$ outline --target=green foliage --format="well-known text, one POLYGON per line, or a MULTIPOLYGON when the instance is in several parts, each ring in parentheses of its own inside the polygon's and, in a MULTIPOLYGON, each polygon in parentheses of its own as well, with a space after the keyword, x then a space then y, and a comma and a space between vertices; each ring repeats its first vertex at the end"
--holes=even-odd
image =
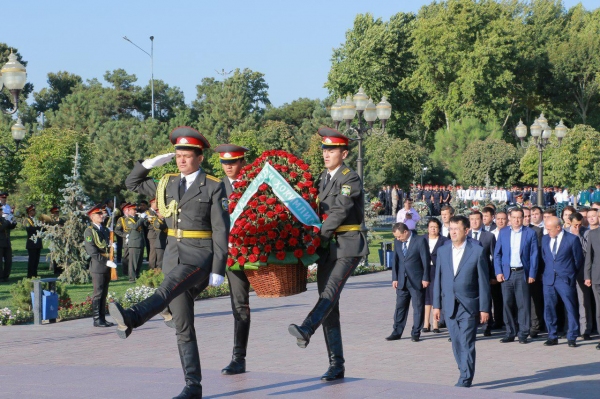
POLYGON ((161 269, 150 269, 141 273, 139 278, 135 281, 137 286, 144 286, 154 288, 158 288, 164 279, 164 275, 161 269))
POLYGON ((472 185, 485 186, 486 175, 489 176, 491 185, 503 186, 516 184, 519 180, 519 164, 520 156, 516 148, 502 140, 492 138, 482 141, 478 140, 471 142, 461 156, 461 173, 458 180, 465 185, 472 185))
MULTIPOLYGON (((585 189, 596 184, 600 175, 600 154, 597 149, 600 142, 600 132, 587 125, 578 125, 569 130, 560 147, 556 148, 557 140, 554 135, 550 140, 550 144, 543 153, 543 164, 544 170, 543 179, 544 185, 568 186, 570 192, 585 189)), ((521 170, 523 174, 523 182, 530 184, 537 184, 538 152, 537 148, 533 144, 521 159, 521 170)))
POLYGON ((62 100, 70 94, 75 86, 83 83, 82 79, 80 76, 64 71, 60 71, 57 73, 48 73, 48 77, 47 82, 49 87, 45 88, 34 94, 34 107, 37 112, 45 112, 49 110, 57 111, 62 100))
POLYGON ((457 177, 462 176, 462 155, 471 143, 478 140, 484 140, 488 138, 501 139, 502 133, 499 126, 494 122, 482 123, 474 118, 466 118, 461 121, 450 124, 450 129, 442 128, 436 132, 436 138, 435 149, 431 156, 432 160, 445 169, 449 171, 452 175, 457 177))
MULTIPOLYGON (((12 307, 24 311, 31 311, 32 307, 31 292, 33 292, 33 279, 25 278, 10 287, 10 292, 12 299, 12 307)), ((60 282, 56 282, 56 292, 59 297, 59 302, 65 302, 70 300, 66 285, 60 282)))

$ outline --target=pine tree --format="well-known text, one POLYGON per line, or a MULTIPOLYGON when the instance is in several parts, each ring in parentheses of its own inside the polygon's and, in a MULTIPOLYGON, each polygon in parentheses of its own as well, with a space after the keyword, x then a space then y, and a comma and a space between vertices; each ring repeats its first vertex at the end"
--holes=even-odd
POLYGON ((49 242, 49 258, 64 270, 59 279, 68 284, 84 284, 90 282, 90 276, 87 270, 89 256, 86 253, 84 245, 84 231, 87 225, 87 216, 83 209, 86 205, 90 205, 90 200, 85 194, 80 183, 79 163, 80 158, 77 144, 73 168, 71 176, 65 176, 66 184, 64 188, 60 190, 63 197, 60 208, 61 214, 60 222, 50 223, 44 223, 44 230, 38 233, 40 237, 49 242))

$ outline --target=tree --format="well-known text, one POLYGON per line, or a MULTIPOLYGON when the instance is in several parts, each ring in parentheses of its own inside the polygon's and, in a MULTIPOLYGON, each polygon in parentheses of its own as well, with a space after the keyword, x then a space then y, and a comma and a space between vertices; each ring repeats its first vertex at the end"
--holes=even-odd
POLYGON ((492 185, 504 186, 516 184, 519 180, 519 165, 520 157, 516 148, 512 145, 502 140, 490 138, 482 141, 478 140, 469 144, 465 151, 461 156, 461 173, 459 176, 459 180, 462 184, 482 186, 486 184, 486 177, 489 176, 492 185))
POLYGON ((49 110, 57 111, 62 100, 70 94, 75 86, 82 84, 82 79, 80 76, 64 71, 60 71, 57 73, 48 73, 48 77, 47 81, 49 88, 44 88, 38 92, 34 93, 34 109, 38 112, 45 112, 49 110))
MULTIPOLYGON (((600 139, 600 132, 589 126, 583 125, 577 125, 568 131, 560 147, 556 148, 557 140, 554 135, 550 140, 551 146, 547 147, 543 154, 543 162, 544 172, 543 177, 545 185, 566 186, 573 189, 584 189, 597 183, 600 172, 600 154, 597 150, 600 139)), ((523 182, 530 184, 537 184, 538 171, 538 149, 532 144, 521 160, 520 168, 523 174, 523 182)))
POLYGON ((494 122, 482 123, 474 118, 466 118, 459 122, 450 123, 450 130, 444 128, 437 130, 436 135, 435 149, 431 156, 432 160, 438 165, 444 168, 455 177, 462 176, 462 156, 469 145, 475 141, 480 141, 489 138, 502 139, 502 132, 499 126, 494 122))
MULTIPOLYGON (((14 193, 17 187, 17 183, 22 166, 22 158, 19 153, 13 154, 0 155, 0 190, 7 191, 10 193, 14 193)), ((15 121, 11 117, 0 112, 0 144, 14 151, 15 149, 15 144, 11 134, 11 128, 15 121)))
POLYGON ((85 167, 90 153, 88 137, 83 133, 72 130, 49 128, 41 131, 29 139, 29 145, 23 152, 23 167, 21 173, 23 180, 23 185, 28 188, 28 200, 39 204, 45 207, 49 207, 58 202, 61 197, 61 189, 65 187, 69 174, 72 169, 72 159, 75 154, 76 144, 79 144, 79 161, 85 167))

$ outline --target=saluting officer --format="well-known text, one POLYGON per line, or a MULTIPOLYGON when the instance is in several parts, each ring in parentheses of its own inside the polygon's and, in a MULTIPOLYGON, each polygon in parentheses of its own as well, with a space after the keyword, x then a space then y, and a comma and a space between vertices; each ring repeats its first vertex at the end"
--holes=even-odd
POLYGON ((288 329, 289 333, 297 338, 297 346, 305 348, 318 327, 322 324, 329 356, 330 366, 321 379, 325 381, 332 381, 344 377, 345 372, 341 331, 340 327, 339 298, 346 281, 360 262, 361 258, 369 254, 363 218, 364 210, 364 193, 361 179, 356 172, 346 166, 343 161, 349 154, 349 139, 338 131, 328 128, 321 128, 318 132, 322 137, 323 156, 326 169, 322 174, 316 184, 318 185, 319 212, 323 219, 323 224, 320 231, 321 248, 319 252, 320 258, 318 262, 317 277, 319 297, 317 303, 301 325, 291 324, 288 329))
POLYGON ((36 214, 36 209, 34 205, 29 205, 26 209, 27 216, 23 222, 27 235, 26 248, 28 252, 28 265, 27 278, 31 278, 38 275, 38 268, 43 244, 42 239, 38 237, 34 240, 31 238, 41 230, 41 226, 38 220, 35 218, 36 214))
POLYGON ((127 203, 123 208, 124 216, 119 219, 115 226, 115 234, 121 237, 126 244, 127 248, 129 263, 128 268, 129 282, 134 282, 139 276, 143 260, 143 255, 145 244, 144 230, 143 229, 147 222, 144 213, 141 217, 136 214, 136 205, 127 203))
MULTIPOLYGON (((232 359, 229 365, 222 370, 222 374, 227 375, 232 375, 246 372, 245 361, 250 325, 250 313, 249 296, 250 284, 244 272, 231 270, 228 267, 226 270, 230 292, 231 303, 234 319, 234 342, 232 359)), ((241 170, 246 164, 244 156, 248 149, 243 147, 232 144, 223 144, 215 148, 215 152, 218 152, 222 168, 226 175, 222 180, 224 184, 227 197, 229 197, 233 191, 233 184, 236 180, 241 170)))
POLYGON ((109 260, 110 247, 109 236, 109 231, 102 223, 104 219, 103 211, 101 205, 96 205, 86 212, 91 222, 84 232, 84 244, 86 252, 91 257, 91 262, 89 270, 92 278, 93 288, 92 306, 94 327, 112 327, 114 324, 105 320, 106 307, 106 301, 110 279, 110 268, 115 268, 116 264, 109 260))
POLYGON ((175 153, 164 154, 137 164, 125 181, 129 190, 151 197, 156 195, 159 211, 167 219, 168 231, 168 241, 163 261, 164 280, 152 296, 126 310, 116 302, 110 303, 110 314, 118 324, 117 334, 122 338, 128 337, 132 331, 169 306, 175 324, 179 353, 187 385, 176 399, 202 398, 200 361, 194 324, 194 296, 190 289, 210 278, 210 285, 219 286, 224 280, 228 247, 229 219, 227 199, 223 182, 215 177, 206 174, 200 167, 203 157, 202 149, 211 147, 208 142, 195 128, 181 126, 171 132, 170 139, 175 147, 175 153), (151 168, 168 163, 175 156, 180 173, 164 175, 158 184, 148 175, 151 168))

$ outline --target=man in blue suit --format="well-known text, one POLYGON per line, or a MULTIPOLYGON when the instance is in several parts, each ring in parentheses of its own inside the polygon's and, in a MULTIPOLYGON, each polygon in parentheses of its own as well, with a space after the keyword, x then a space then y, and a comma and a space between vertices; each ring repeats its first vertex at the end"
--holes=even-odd
POLYGON ((576 285, 576 277, 583 264, 584 258, 580 238, 562 229, 558 217, 552 216, 545 221, 545 227, 548 232, 542 239, 542 256, 545 266, 542 276, 544 300, 545 304, 544 313, 548 334, 548 339, 543 345, 553 346, 558 344, 557 333, 557 319, 556 308, 558 296, 563 300, 567 314, 568 326, 567 338, 569 347, 576 347, 576 339, 579 334, 579 312, 576 285))
POLYGON ((455 386, 462 387, 470 387, 474 376, 476 355, 475 346, 477 327, 479 323, 484 324, 488 322, 491 303, 490 298, 489 270, 483 247, 474 240, 467 240, 467 235, 470 224, 468 219, 463 216, 453 216, 450 220, 450 230, 452 245, 444 245, 439 248, 436 264, 436 275, 434 285, 434 296, 433 300, 434 318, 439 321, 441 309, 444 309, 447 324, 452 342, 453 352, 460 371, 460 378, 455 386))
POLYGON ((494 265, 497 281, 501 283, 502 291, 504 320, 506 327, 506 336, 499 341, 503 343, 512 342, 518 334, 519 343, 527 343, 527 337, 530 331, 531 321, 531 300, 529 287, 535 280, 538 267, 538 245, 535 231, 523 225, 524 214, 522 208, 513 208, 510 212, 510 227, 500 230, 494 256, 494 265))
POLYGON ((413 326, 411 332, 411 341, 415 342, 419 341, 424 322, 425 298, 425 291, 430 281, 430 253, 427 243, 423 237, 415 234, 403 223, 395 223, 392 229, 395 240, 395 260, 393 269, 393 280, 392 285, 396 290, 397 297, 393 333, 385 339, 389 341, 400 339, 407 322, 409 305, 412 299, 413 315, 413 326))

